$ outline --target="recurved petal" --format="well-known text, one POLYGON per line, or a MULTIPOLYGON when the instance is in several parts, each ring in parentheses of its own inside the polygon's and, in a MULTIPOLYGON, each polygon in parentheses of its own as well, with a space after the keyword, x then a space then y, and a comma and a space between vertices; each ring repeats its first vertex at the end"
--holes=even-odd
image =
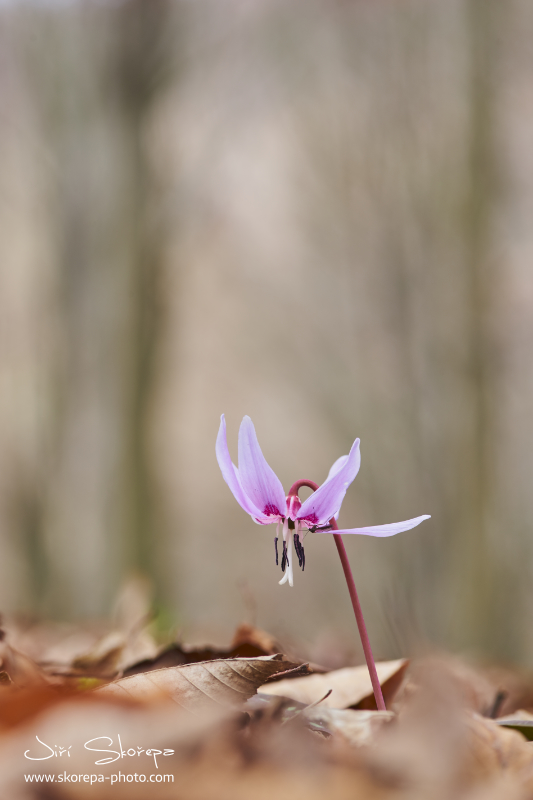
POLYGON ((240 426, 238 446, 238 458, 240 483, 246 494, 260 511, 260 515, 283 517, 286 516, 286 499, 282 484, 266 461, 260 448, 252 421, 249 417, 245 416, 240 426))
POLYGON ((246 512, 255 518, 262 519, 263 517, 262 513, 254 504, 247 495, 242 486, 231 459, 227 443, 226 428, 225 418, 222 414, 220 426, 216 442, 216 457, 223 476, 231 491, 237 501, 246 512))
POLYGON ((379 537, 387 537, 395 535, 401 532, 406 531, 415 527, 425 520, 430 518, 430 515, 422 515, 422 516, 401 522, 382 525, 349 529, 344 529, 325 531, 315 531, 320 533, 358 534, 379 537))
POLYGON ((338 513, 347 489, 358 473, 361 461, 359 446, 360 440, 356 439, 348 456, 343 456, 335 462, 326 481, 311 495, 303 503, 298 514, 298 519, 307 520, 314 524, 325 524, 338 513))

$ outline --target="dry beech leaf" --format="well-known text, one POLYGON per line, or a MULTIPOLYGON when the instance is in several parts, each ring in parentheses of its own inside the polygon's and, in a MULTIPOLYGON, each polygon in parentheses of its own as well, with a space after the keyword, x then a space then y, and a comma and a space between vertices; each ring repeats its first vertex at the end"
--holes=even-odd
POLYGON ((256 693, 258 687, 274 675, 294 670, 304 670, 308 669, 285 660, 282 654, 251 659, 241 658, 212 660, 152 671, 127 677, 96 690, 97 694, 124 696, 141 700, 151 700, 160 697, 169 697, 178 705, 190 711, 196 712, 214 704, 223 707, 239 705, 256 693))
MULTIPOLYGON (((324 674, 313 674, 307 676, 278 681, 259 688, 260 693, 283 696, 307 705, 320 701, 331 688, 331 693, 320 705, 327 708, 342 709, 353 707, 372 694, 372 687, 367 667, 363 666, 340 669, 324 674)), ((392 683, 395 691, 408 664, 407 660, 402 659, 393 661, 376 663, 376 668, 386 702, 392 699, 387 689, 387 685, 392 683)))

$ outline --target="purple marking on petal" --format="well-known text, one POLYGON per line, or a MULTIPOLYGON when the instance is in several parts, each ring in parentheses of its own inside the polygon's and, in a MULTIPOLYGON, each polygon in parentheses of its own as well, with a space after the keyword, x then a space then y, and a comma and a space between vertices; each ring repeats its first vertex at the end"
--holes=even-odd
POLYGON ((265 459, 260 448, 252 421, 249 417, 245 416, 240 426, 238 446, 239 474, 241 484, 246 494, 258 509, 266 516, 279 518, 285 516, 286 502, 285 493, 281 483, 265 459))
POLYGON ((223 476, 234 496, 237 501, 245 511, 261 524, 265 524, 265 518, 261 512, 248 497, 241 484, 237 471, 232 462, 227 444, 226 429, 226 425, 224 415, 222 415, 219 431, 216 443, 216 457, 223 476))
POLYGON ((267 504, 263 510, 263 513, 268 516, 275 515, 281 517, 282 515, 279 509, 275 506, 271 504, 267 504))
MULTIPOLYGON (((358 473, 361 460, 359 446, 360 439, 356 439, 347 458, 338 470, 331 476, 311 495, 303 503, 298 514, 298 519, 312 525, 327 523, 334 516, 338 513, 347 489, 358 473)), ((339 458, 335 464, 339 464, 339 458)))
POLYGON ((387 537, 395 535, 401 532, 409 530, 417 526, 425 520, 430 518, 430 515, 422 515, 422 516, 401 522, 394 523, 377 526, 364 527, 360 528, 332 530, 329 531, 317 530, 316 533, 348 534, 358 534, 379 537, 387 537))

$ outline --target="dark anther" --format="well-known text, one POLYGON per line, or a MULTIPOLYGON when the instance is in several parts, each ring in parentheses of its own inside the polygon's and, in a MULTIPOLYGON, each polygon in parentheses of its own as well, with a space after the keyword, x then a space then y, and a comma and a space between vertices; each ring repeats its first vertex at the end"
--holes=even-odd
POLYGON ((299 566, 302 567, 302 549, 303 549, 299 539, 299 535, 295 533, 294 538, 294 544, 296 553, 298 558, 299 566))
POLYGON ((275 549, 276 561, 276 565, 278 565, 278 546, 277 548, 278 537, 275 537, 274 541, 275 543, 275 549))
POLYGON ((299 534, 294 536, 295 548, 298 558, 299 564, 303 572, 305 565, 305 559, 304 548, 302 543, 299 538, 299 534))
POLYGON ((283 549, 281 567, 282 571, 284 571, 286 567, 288 561, 287 550, 287 546, 285 540, 283 543, 283 549))

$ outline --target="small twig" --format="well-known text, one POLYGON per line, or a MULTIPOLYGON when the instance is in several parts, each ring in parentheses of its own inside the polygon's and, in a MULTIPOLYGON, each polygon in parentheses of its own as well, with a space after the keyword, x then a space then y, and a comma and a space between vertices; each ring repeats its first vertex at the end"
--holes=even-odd
POLYGON ((333 690, 329 689, 325 695, 320 699, 310 704, 299 709, 290 717, 284 720, 281 724, 285 724, 290 721, 295 720, 293 719, 306 711, 317 706, 330 696, 333 690))
POLYGON ((331 695, 333 690, 329 689, 327 692, 321 699, 314 702, 305 707, 302 711, 308 710, 309 709, 315 707, 321 703, 331 695))
POLYGON ((491 719, 496 719, 501 709, 504 702, 508 698, 508 693, 505 689, 501 689, 497 691, 492 704, 487 711, 485 716, 491 719))

